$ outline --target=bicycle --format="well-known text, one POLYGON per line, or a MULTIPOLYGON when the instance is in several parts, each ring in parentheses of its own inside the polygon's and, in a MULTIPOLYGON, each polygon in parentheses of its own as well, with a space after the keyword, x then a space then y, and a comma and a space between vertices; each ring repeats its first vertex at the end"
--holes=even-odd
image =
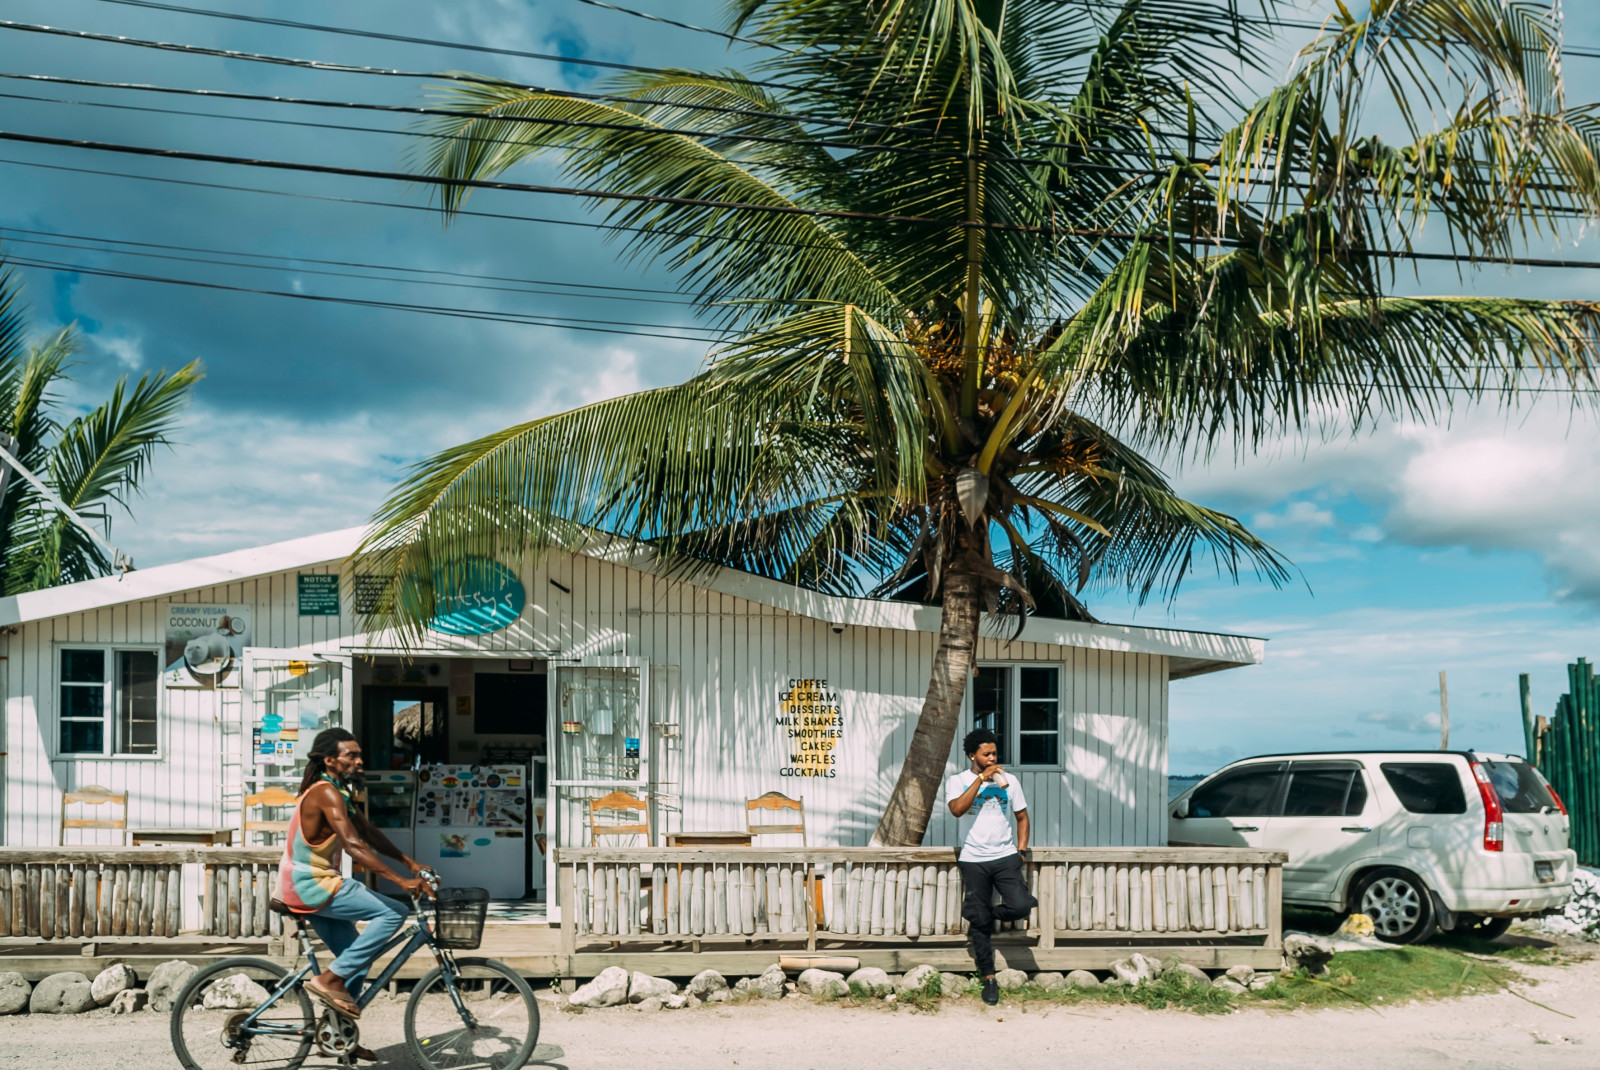
MULTIPOLYGON (((453 951, 475 949, 480 943, 488 896, 482 889, 438 889, 438 875, 427 869, 422 875, 432 890, 435 927, 431 927, 423 903, 427 895, 412 895, 412 917, 379 953, 400 949, 382 973, 363 987, 355 1004, 363 1010, 394 978, 413 953, 427 946, 437 963, 417 984, 404 1011, 404 1037, 409 1054, 425 1070, 520 1070, 534 1051, 540 1027, 537 1003, 530 985, 507 965, 491 959, 454 957, 453 951)), ((173 1002, 170 1040, 185 1070, 220 1070, 225 1067, 248 1066, 271 1070, 296 1070, 315 1047, 324 1056, 352 1066, 359 1041, 358 1022, 313 1001, 302 985, 308 976, 320 973, 307 920, 274 901, 271 908, 294 923, 305 964, 293 972, 267 959, 233 957, 203 968, 189 980, 173 1002)))

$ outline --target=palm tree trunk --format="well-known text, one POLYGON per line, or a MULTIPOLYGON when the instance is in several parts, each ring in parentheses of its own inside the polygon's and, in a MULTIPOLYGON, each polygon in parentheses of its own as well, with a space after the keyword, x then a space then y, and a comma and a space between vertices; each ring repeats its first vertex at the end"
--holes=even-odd
POLYGON ((922 843, 932 812, 940 800, 947 761, 960 721, 964 692, 974 664, 982 606, 982 581, 973 574, 957 571, 944 578, 941 625, 932 674, 920 716, 896 784, 873 837, 874 846, 918 846, 922 843))

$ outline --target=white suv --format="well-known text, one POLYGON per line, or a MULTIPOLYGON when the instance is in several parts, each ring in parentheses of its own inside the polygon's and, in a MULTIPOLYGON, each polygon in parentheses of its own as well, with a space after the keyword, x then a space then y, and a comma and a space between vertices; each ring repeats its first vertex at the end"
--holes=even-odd
POLYGON ((1569 847, 1569 822, 1562 802, 1535 768, 1516 756, 1434 751, 1426 752, 1361 752, 1260 756, 1228 765, 1179 796, 1170 807, 1169 842, 1285 850, 1284 897, 1286 903, 1369 914, 1381 938, 1394 943, 1421 943, 1439 929, 1471 932, 1491 938, 1505 931, 1513 918, 1556 912, 1570 899, 1577 855, 1569 847))

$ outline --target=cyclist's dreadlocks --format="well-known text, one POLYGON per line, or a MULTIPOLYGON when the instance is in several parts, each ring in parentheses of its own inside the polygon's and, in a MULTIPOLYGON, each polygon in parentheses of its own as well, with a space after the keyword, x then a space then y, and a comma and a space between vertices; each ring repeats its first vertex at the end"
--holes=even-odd
POLYGON ((320 732, 315 736, 308 754, 308 764, 299 790, 302 795, 318 782, 325 771, 325 760, 336 755, 340 744, 345 741, 354 741, 356 736, 342 727, 331 727, 320 732))

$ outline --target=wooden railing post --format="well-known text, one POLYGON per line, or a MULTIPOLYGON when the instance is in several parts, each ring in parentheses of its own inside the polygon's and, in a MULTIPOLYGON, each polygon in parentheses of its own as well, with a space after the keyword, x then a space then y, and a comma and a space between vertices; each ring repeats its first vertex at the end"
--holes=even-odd
POLYGON ((1270 948, 1281 948, 1283 944, 1283 875, 1282 862, 1272 862, 1266 867, 1267 887, 1267 929, 1266 946, 1270 948))
POLYGON ((1053 949, 1056 945, 1056 872, 1061 863, 1035 863, 1035 869, 1038 874, 1037 886, 1039 887, 1037 914, 1039 921, 1039 948, 1044 949, 1053 949))
POLYGON ((559 901, 564 915, 561 922, 561 945, 563 960, 561 967, 563 990, 569 993, 575 989, 573 971, 575 962, 579 904, 575 896, 574 865, 566 864, 558 852, 556 862, 559 901))

